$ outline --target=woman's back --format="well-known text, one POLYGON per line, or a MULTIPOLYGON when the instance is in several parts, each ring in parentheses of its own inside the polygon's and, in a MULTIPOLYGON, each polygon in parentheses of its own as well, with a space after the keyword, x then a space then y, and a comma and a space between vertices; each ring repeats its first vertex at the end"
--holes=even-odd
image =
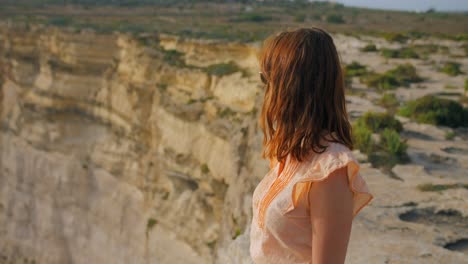
POLYGON ((346 166, 349 185, 353 195, 353 218, 373 197, 359 172, 359 164, 349 149, 340 143, 330 142, 326 151, 319 154, 315 153, 302 162, 295 162, 288 156, 283 170, 280 172, 280 164, 276 163, 258 185, 253 194, 253 215, 250 236, 250 253, 255 263, 312 263, 312 228, 310 214, 310 207, 321 201, 309 201, 308 196, 310 188, 314 182, 322 181, 328 177, 335 171, 346 166))

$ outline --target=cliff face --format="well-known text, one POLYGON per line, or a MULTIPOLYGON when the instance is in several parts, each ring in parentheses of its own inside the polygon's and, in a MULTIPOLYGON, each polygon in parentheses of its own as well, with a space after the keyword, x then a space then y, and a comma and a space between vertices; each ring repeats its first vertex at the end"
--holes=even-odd
POLYGON ((99 35, 89 32, 74 33, 42 28, 26 29, 3 26, 0 33, 1 104, 0 215, 0 250, 4 258, 34 260, 38 263, 163 263, 185 258, 184 263, 209 263, 214 261, 217 251, 227 247, 236 236, 243 234, 250 218, 250 194, 259 178, 266 172, 267 163, 259 158, 260 137, 256 121, 256 106, 261 94, 256 77, 239 71, 228 75, 212 75, 205 69, 212 64, 227 63, 234 58, 243 58, 235 62, 247 73, 255 72, 255 48, 239 44, 207 43, 181 40, 168 36, 149 36, 133 37, 121 34, 99 35))

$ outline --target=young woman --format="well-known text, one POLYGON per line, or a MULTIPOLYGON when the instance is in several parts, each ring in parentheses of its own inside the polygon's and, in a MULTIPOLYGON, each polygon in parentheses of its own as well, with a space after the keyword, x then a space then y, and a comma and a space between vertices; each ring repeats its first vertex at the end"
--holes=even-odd
POLYGON ((332 38, 328 33, 321 29, 313 27, 282 31, 267 38, 260 54, 260 75, 265 87, 264 100, 260 120, 264 136, 262 157, 270 159, 270 170, 258 185, 253 194, 253 215, 250 234, 250 254, 255 264, 274 263, 290 264, 297 263, 328 264, 342 264, 345 260, 353 220, 360 210, 374 198, 359 172, 360 167, 352 152, 353 147, 351 128, 346 109, 343 74, 339 57, 332 38))

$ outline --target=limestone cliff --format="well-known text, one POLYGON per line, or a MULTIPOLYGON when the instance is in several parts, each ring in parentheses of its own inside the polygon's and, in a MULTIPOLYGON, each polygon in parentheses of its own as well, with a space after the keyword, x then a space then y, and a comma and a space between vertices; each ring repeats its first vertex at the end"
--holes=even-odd
POLYGON ((224 76, 210 74, 204 69, 211 64, 228 62, 237 56, 244 59, 238 63, 247 73, 255 70, 255 48, 239 44, 228 46, 218 43, 187 42, 170 37, 151 35, 138 37, 122 34, 97 35, 91 32, 76 33, 42 28, 2 27, 0 35, 0 59, 2 82, 0 192, 0 253, 11 258, 36 260, 36 263, 165 263, 182 256, 189 263, 212 263, 218 249, 225 246, 245 230, 250 215, 249 200, 254 184, 267 169, 265 161, 258 159, 259 138, 256 120, 256 101, 261 96, 256 78, 245 77, 239 72, 224 76), (185 55, 180 58, 168 58, 168 46, 182 45, 185 55), (183 66, 174 64, 174 60, 182 60, 183 66))

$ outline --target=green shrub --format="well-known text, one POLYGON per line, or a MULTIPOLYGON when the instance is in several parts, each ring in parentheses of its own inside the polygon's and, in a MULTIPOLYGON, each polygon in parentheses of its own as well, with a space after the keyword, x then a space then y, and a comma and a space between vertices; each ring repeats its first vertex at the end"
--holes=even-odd
POLYGON ((201 172, 205 174, 209 173, 210 171, 208 165, 205 163, 204 163, 200 165, 201 172))
POLYGON ((366 112, 365 114, 356 120, 353 124, 353 141, 357 149, 368 155, 368 159, 374 167, 381 167, 387 169, 398 163, 403 163, 409 160, 409 158, 406 152, 408 146, 405 141, 401 140, 399 133, 402 129, 401 123, 388 113, 382 113, 366 112), (377 144, 373 139, 371 134, 376 133, 380 135, 380 142, 377 144))
POLYGON ((451 89, 456 89, 457 87, 451 84, 445 84, 444 87, 444 89, 453 90, 451 89))
MULTIPOLYGON (((115 30, 123 32, 129 32, 135 34, 135 35, 141 33, 151 30, 149 26, 139 23, 134 23, 127 21, 123 20, 125 21, 119 21, 115 26, 115 30)), ((98 25, 97 28, 102 27, 102 25, 98 25)))
POLYGON ((378 50, 375 44, 367 44, 366 46, 360 49, 363 52, 374 52, 378 50))
POLYGON ((381 55, 386 58, 398 58, 398 50, 396 50, 384 48, 384 49, 381 50, 381 55))
POLYGON ((169 49, 171 50, 162 50, 163 54, 163 61, 173 66, 181 67, 185 66, 185 62, 183 58, 184 53, 178 51, 174 49, 169 49))
POLYGON ((415 67, 410 64, 403 64, 382 74, 372 72, 366 75, 361 76, 360 81, 370 87, 374 87, 380 90, 387 90, 396 88, 402 86, 408 87, 412 83, 420 82, 424 79, 417 75, 415 67))
POLYGON ((147 231, 151 230, 157 223, 157 220, 153 218, 149 218, 147 222, 147 231))
POLYGON ((297 22, 304 22, 306 18, 306 15, 304 14, 298 14, 294 17, 294 21, 297 22))
POLYGON ((425 192, 434 191, 443 191, 448 189, 457 188, 463 188, 468 189, 468 184, 455 183, 451 184, 436 184, 426 183, 424 184, 420 184, 416 187, 421 191, 425 192))
POLYGON ((401 122, 392 115, 386 112, 378 112, 380 113, 368 111, 362 116, 357 120, 357 123, 361 123, 368 128, 371 132, 382 132, 385 128, 389 128, 398 132, 401 132, 403 129, 401 122))
POLYGON ((53 17, 48 19, 47 23, 51 25, 58 26, 70 26, 73 22, 74 21, 70 18, 72 17, 59 16, 57 17, 53 17))
POLYGON ((167 90, 168 84, 166 83, 159 83, 158 82, 157 87, 161 92, 163 92, 167 90))
POLYGON ((464 88, 465 95, 468 91, 468 79, 465 79, 464 88))
POLYGON ((362 65, 355 61, 353 61, 353 62, 345 66, 345 75, 351 77, 356 76, 360 76, 365 74, 366 72, 367 74, 367 67, 364 65, 362 65))
POLYGON ((273 20, 273 17, 270 15, 266 15, 258 13, 242 13, 235 21, 251 22, 255 22, 259 23, 273 20))
POLYGON ((390 130, 386 130, 387 132, 382 132, 381 136, 381 140, 380 144, 376 145, 375 149, 368 155, 368 159, 374 167, 380 167, 386 170, 390 170, 394 165, 408 162, 410 159, 406 152, 407 146, 406 142, 400 140, 399 134, 394 131, 390 130))
POLYGON ((403 86, 409 86, 410 83, 415 83, 423 81, 421 77, 417 75, 416 68, 412 65, 407 63, 407 64, 398 65, 396 68, 392 69, 387 72, 390 76, 394 76, 398 83, 403 86))
POLYGON ((427 57, 431 54, 438 53, 438 52, 447 53, 448 51, 448 47, 446 46, 434 44, 417 44, 415 45, 411 45, 411 48, 415 50, 419 55, 421 57, 427 57))
POLYGON ((235 233, 232 237, 232 239, 236 239, 238 236, 242 234, 242 230, 240 228, 236 228, 235 233))
POLYGON ((326 21, 329 23, 337 24, 341 24, 345 23, 345 21, 343 17, 341 16, 343 15, 335 14, 330 14, 326 16, 326 21))
POLYGON ((362 122, 355 122, 353 126, 353 141, 356 147, 363 153, 367 154, 371 153, 373 149, 374 143, 371 136, 372 136, 372 131, 367 128, 362 122))
POLYGON ((386 108, 390 108, 391 109, 396 108, 399 104, 399 102, 394 93, 384 93, 380 99, 379 102, 380 105, 386 108))
POLYGON ((461 34, 457 34, 455 37, 455 40, 460 41, 468 41, 468 33, 459 33, 461 34))
POLYGON ((236 112, 231 109, 232 108, 226 107, 222 109, 218 109, 217 115, 222 118, 231 116, 235 115, 236 112))
POLYGON ((443 98, 439 98, 433 95, 427 95, 412 101, 408 102, 398 110, 398 114, 411 118, 419 122, 437 125, 442 125, 451 127, 468 126, 468 109, 463 107, 461 104, 455 101, 443 98))
POLYGON ((228 63, 222 63, 210 65, 205 68, 205 70, 208 74, 218 76, 230 75, 236 72, 242 72, 242 73, 244 77, 247 73, 233 61, 229 61, 228 63))
POLYGON ((386 74, 378 74, 373 72, 363 76, 360 78, 361 82, 365 84, 369 87, 374 87, 379 90, 388 90, 393 89, 399 86, 399 84, 393 76, 390 76, 386 74))
POLYGON ((397 49, 392 49, 384 48, 386 49, 381 49, 381 53, 383 57, 388 58, 411 58, 415 59, 422 58, 427 59, 430 54, 439 53, 437 52, 448 53, 448 47, 440 45, 432 44, 417 44, 415 45, 411 45, 397 49))
POLYGON ((408 36, 402 33, 386 32, 388 33, 384 33, 383 36, 387 41, 394 42, 405 43, 409 38, 408 36))
POLYGON ((405 154, 408 146, 405 142, 401 141, 399 133, 392 129, 386 128, 382 131, 381 136, 381 143, 385 150, 385 151, 394 156, 401 157, 403 157, 405 154))
POLYGON ((460 68, 461 66, 461 64, 454 62, 446 62, 440 69, 440 71, 445 73, 451 76, 455 76, 461 74, 462 72, 460 68))
POLYGON ((409 31, 405 34, 410 38, 419 39, 426 37, 428 37, 431 35, 425 32, 417 31, 412 30, 414 31, 409 31))
POLYGON ((382 56, 386 58, 419 58, 419 56, 417 52, 413 49, 412 48, 404 47, 405 48, 397 49, 382 49, 381 52, 382 56))
POLYGON ((456 136, 455 132, 451 131, 449 131, 445 133, 445 138, 446 140, 450 140, 454 139, 455 135, 456 136))
POLYGON ((189 98, 187 101, 187 104, 192 104, 197 102, 199 101, 193 98, 189 98))

